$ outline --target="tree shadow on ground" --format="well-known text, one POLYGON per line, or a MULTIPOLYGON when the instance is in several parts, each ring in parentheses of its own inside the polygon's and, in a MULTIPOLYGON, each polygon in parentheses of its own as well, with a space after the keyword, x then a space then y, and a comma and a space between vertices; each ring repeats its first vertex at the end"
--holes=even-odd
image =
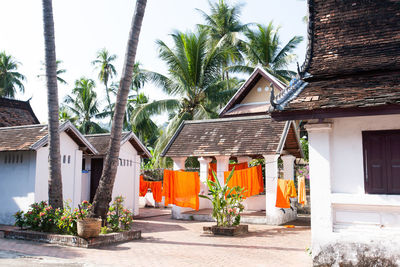
POLYGON ((139 221, 135 221, 133 228, 135 230, 141 230, 143 234, 144 233, 166 232, 173 231, 183 231, 187 230, 187 229, 177 224, 167 224, 154 222, 144 221, 143 222, 139 221))

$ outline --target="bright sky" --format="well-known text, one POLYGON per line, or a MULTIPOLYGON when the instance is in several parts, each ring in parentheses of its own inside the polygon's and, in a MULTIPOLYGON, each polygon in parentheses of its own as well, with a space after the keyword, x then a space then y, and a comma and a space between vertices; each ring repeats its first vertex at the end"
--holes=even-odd
MULTIPOLYGON (((135 0, 70 0, 66 1, 56 0, 53 3, 55 26, 57 58, 63 61, 62 67, 68 71, 62 77, 67 81, 69 85, 59 85, 59 93, 60 103, 71 90, 75 80, 83 76, 94 79, 97 84, 97 91, 100 98, 104 98, 104 88, 97 78, 98 73, 91 64, 98 50, 104 47, 118 56, 115 66, 118 72, 117 82, 120 77, 129 29, 135 5, 135 0)), ((17 94, 17 99, 26 100, 32 97, 31 106, 41 122, 47 122, 47 111, 46 90, 44 81, 36 77, 40 72, 41 64, 44 60, 43 33, 41 1, 23 0, 3 0, 1 4, 0 29, 0 50, 12 55, 22 64, 18 70, 28 78, 25 84, 25 94, 17 94)), ((145 69, 156 71, 166 74, 166 68, 164 64, 158 57, 155 40, 160 39, 171 43, 168 35, 175 29, 185 31, 193 29, 195 25, 204 21, 195 8, 208 12, 208 0, 148 0, 143 23, 136 59, 141 62, 145 69)), ((267 24, 273 19, 275 25, 281 25, 280 36, 284 44, 295 35, 303 36, 304 40, 296 51, 299 64, 303 62, 306 50, 306 31, 307 25, 301 20, 307 13, 306 1, 298 0, 247 0, 238 3, 244 3, 241 19, 243 23, 253 22, 267 24)), ((152 99, 161 99, 166 97, 160 89, 148 84, 142 91, 152 99)), ((164 117, 158 117, 157 122, 162 124, 164 117)), ((231 0, 231 4, 238 2, 231 0)), ((295 64, 291 67, 295 71, 295 64)))

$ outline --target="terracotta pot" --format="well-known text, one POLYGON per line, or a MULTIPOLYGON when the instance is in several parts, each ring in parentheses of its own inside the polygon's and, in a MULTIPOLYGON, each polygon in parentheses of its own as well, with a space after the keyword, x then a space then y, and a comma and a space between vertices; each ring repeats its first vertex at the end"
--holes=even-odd
POLYGON ((77 222, 77 228, 78 236, 85 238, 94 237, 95 237, 99 236, 101 229, 102 220, 98 218, 86 218, 82 219, 78 219, 77 222))

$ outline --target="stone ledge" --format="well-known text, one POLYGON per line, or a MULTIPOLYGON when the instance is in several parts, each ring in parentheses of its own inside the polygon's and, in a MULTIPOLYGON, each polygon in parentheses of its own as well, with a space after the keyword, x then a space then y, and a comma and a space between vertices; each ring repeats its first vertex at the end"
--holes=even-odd
POLYGON ((134 240, 141 239, 141 231, 136 230, 114 233, 107 234, 98 236, 99 237, 85 239, 77 236, 56 234, 39 232, 26 230, 7 230, 3 232, 4 238, 11 239, 15 239, 32 241, 48 243, 61 245, 66 246, 79 247, 88 248, 95 247, 134 240))
POLYGON ((226 227, 212 226, 209 227, 204 225, 203 230, 205 233, 211 233, 215 235, 232 236, 234 236, 248 233, 248 225, 239 225, 237 226, 226 227))

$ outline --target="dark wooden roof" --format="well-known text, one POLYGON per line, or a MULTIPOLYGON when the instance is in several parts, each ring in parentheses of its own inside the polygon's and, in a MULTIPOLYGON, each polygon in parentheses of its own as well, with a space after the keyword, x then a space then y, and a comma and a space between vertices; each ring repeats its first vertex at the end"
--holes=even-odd
POLYGON ((30 105, 29 101, 22 101, 0 97, 0 127, 4 127, 17 126, 25 125, 40 124, 32 109, 30 105))
MULTIPOLYGON (((21 151, 36 150, 41 147, 46 146, 48 142, 48 125, 43 125, 38 124, 36 125, 30 125, 7 127, 0 127, 0 151, 21 151)), ((79 146, 85 153, 90 154, 97 154, 96 150, 70 122, 66 122, 59 126, 60 132, 64 132, 70 136, 79 146)))
POLYGON ((309 45, 306 60, 303 66, 300 79, 284 90, 274 99, 275 106, 271 116, 279 120, 355 116, 400 113, 400 0, 368 0, 339 1, 333 0, 309 0, 310 21, 309 26, 309 45))
POLYGON ((269 154, 280 154, 285 146, 297 157, 301 157, 301 154, 297 137, 294 130, 288 131, 294 127, 292 122, 278 122, 273 120, 268 116, 264 116, 243 117, 196 121, 186 121, 182 124, 161 155, 171 157, 206 156, 208 157, 221 155, 232 156, 257 156, 269 154), (286 143, 288 132, 295 135, 296 144, 286 143))
MULTIPOLYGON (((110 133, 106 133, 104 134, 97 134, 85 135, 86 139, 94 146, 100 155, 106 155, 108 151, 108 148, 110 140, 110 133)), ((136 150, 140 156, 147 158, 151 158, 151 154, 147 149, 141 142, 133 133, 134 132, 126 132, 122 133, 122 139, 121 144, 123 144, 127 141, 129 141, 136 150)))

